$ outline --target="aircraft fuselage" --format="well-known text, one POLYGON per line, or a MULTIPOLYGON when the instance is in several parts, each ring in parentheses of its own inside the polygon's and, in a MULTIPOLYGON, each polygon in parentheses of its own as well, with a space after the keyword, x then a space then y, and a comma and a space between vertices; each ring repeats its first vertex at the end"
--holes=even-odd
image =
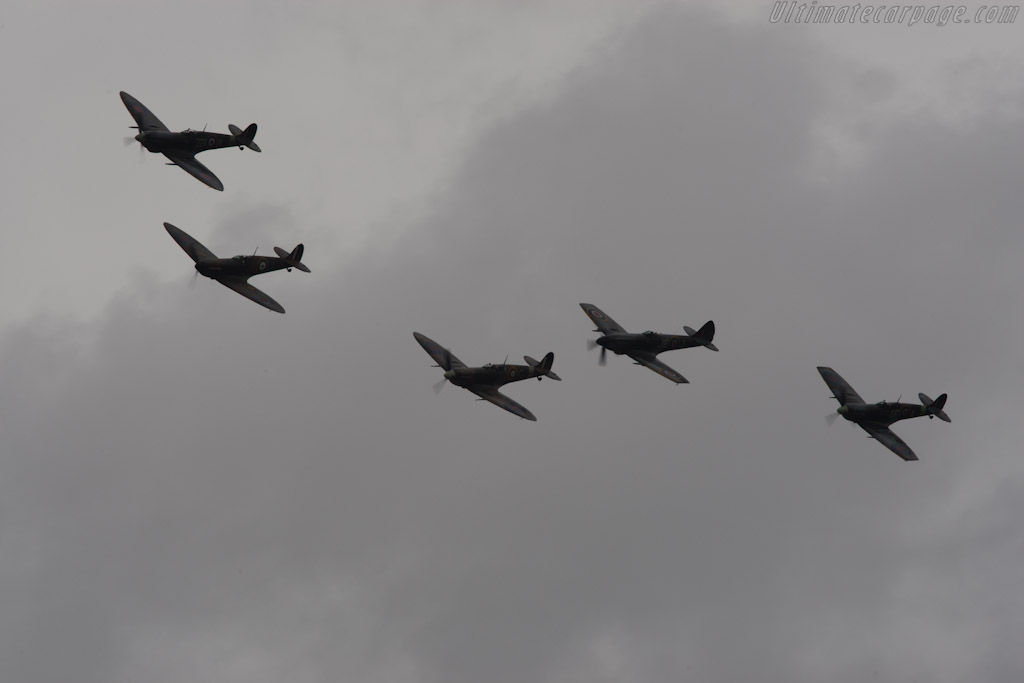
POLYGON ((535 367, 525 365, 503 364, 479 366, 454 368, 445 372, 444 376, 454 385, 466 388, 473 386, 480 386, 499 387, 505 384, 542 375, 535 367))
POLYGON ((233 135, 201 131, 186 130, 181 132, 148 131, 140 133, 134 138, 148 150, 155 153, 170 152, 182 152, 193 155, 206 150, 245 145, 233 135))
POLYGON ((666 351, 699 346, 702 344, 688 335, 672 335, 653 332, 635 333, 616 332, 597 338, 596 343, 615 353, 620 355, 637 352, 658 354, 666 351))
POLYGON ((259 274, 292 267, 283 258, 254 255, 240 255, 230 258, 202 259, 196 262, 195 269, 201 274, 209 278, 230 277, 248 278, 259 274))
POLYGON ((838 408, 837 412, 849 421, 857 423, 862 422, 868 422, 877 424, 890 425, 901 420, 929 415, 924 405, 898 402, 890 403, 885 401, 872 404, 847 404, 838 408))

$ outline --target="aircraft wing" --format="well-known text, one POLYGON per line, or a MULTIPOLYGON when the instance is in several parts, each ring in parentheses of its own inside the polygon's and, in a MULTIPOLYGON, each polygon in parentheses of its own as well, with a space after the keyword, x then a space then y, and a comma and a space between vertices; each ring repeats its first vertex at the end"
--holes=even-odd
POLYGON ((140 133, 153 131, 164 132, 169 132, 169 130, 151 111, 140 102, 128 93, 121 91, 120 96, 127 109, 136 122, 140 133))
POLYGON ((218 282, 251 300, 273 311, 284 314, 285 310, 280 304, 260 290, 256 288, 243 279, 236 277, 223 277, 216 278, 218 282))
POLYGON ((520 404, 511 399, 494 388, 487 388, 465 387, 470 391, 477 395, 482 399, 490 402, 516 415, 521 418, 532 421, 537 419, 533 414, 520 404))
POLYGON ((817 369, 837 400, 842 405, 851 404, 861 404, 865 403, 864 399, 837 373, 832 369, 828 367, 818 367, 817 369))
POLYGON ((859 423, 859 426, 867 432, 871 437, 879 442, 895 453, 905 461, 917 461, 918 458, 908 445, 886 426, 873 423, 859 423))
POLYGON ((191 175, 210 187, 219 191, 223 191, 224 187, 221 181, 206 167, 195 159, 194 155, 178 152, 170 151, 163 154, 174 163, 173 164, 181 168, 191 175))
POLYGON ((639 364, 643 365, 662 376, 678 384, 684 383, 688 383, 688 380, 672 368, 657 359, 653 354, 637 353, 630 353, 629 356, 639 364))
POLYGON ((164 227, 181 248, 195 261, 206 259, 216 259, 216 256, 208 249, 188 234, 171 224, 165 222, 164 227))
POLYGON ((594 305, 586 303, 580 303, 581 307, 602 334, 607 334, 626 331, 622 327, 594 305))
POLYGON ((429 338, 417 332, 414 332, 414 338, 442 369, 446 371, 455 368, 463 368, 467 366, 449 351, 443 348, 438 344, 429 338))

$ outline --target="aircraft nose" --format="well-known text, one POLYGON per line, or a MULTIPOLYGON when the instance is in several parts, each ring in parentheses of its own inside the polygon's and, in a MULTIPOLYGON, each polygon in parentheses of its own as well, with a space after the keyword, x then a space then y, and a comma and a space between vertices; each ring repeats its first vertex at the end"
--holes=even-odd
POLYGON ((455 375, 456 374, 454 370, 449 370, 444 373, 444 377, 449 380, 450 380, 454 379, 455 375))
POLYGON ((134 139, 139 142, 141 143, 143 140, 143 133, 140 133, 136 135, 134 139))
POLYGON ((848 406, 843 405, 838 408, 837 411, 840 415, 845 415, 849 413, 849 409, 848 406))

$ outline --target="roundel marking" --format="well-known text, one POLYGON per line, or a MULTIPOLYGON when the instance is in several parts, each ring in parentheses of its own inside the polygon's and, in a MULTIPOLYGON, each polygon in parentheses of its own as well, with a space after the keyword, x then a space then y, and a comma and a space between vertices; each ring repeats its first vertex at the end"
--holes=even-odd
POLYGON ((266 260, 261 259, 259 263, 258 267, 260 271, 265 271, 267 267, 267 263, 266 260))
POLYGON ((902 412, 903 417, 910 417, 910 412, 911 412, 909 407, 903 407, 902 412))
POLYGON ((511 367, 509 368, 508 369, 508 375, 510 379, 513 379, 517 377, 518 373, 518 372, 517 368, 511 367))
POLYGON ((213 147, 215 144, 215 140, 213 137, 209 137, 207 142, 209 147, 213 147))
POLYGON ((607 318, 601 311, 595 308, 591 308, 589 312, 594 318, 603 320, 607 318))

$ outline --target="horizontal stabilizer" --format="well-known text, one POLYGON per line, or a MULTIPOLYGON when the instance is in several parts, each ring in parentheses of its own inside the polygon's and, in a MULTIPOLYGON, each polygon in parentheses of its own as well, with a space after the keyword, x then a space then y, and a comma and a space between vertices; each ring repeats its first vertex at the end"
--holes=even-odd
POLYGON ((683 328, 687 335, 691 336, 702 345, 716 352, 720 350, 712 343, 715 333, 715 326, 713 321, 708 321, 701 329, 696 331, 692 328, 687 326, 683 328))
POLYGON ((253 122, 243 131, 238 127, 233 124, 229 124, 229 130, 233 136, 237 137, 237 142, 256 152, 261 152, 260 148, 253 140, 257 130, 257 125, 253 122))
POLYGON ((949 417, 943 410, 948 397, 945 393, 941 395, 934 401, 923 393, 919 393, 919 398, 924 406, 928 415, 937 417, 942 420, 948 422, 952 422, 949 417))
POLYGON ((304 251, 304 246, 300 244, 290 253, 283 249, 275 246, 274 250, 280 258, 284 259, 287 263, 288 267, 294 267, 304 272, 311 272, 308 267, 301 263, 301 258, 304 251))
POLYGON ((553 363, 553 353, 549 352, 541 362, 529 356, 524 356, 524 359, 529 366, 537 368, 539 374, 550 378, 557 381, 561 381, 561 378, 550 370, 553 363))

